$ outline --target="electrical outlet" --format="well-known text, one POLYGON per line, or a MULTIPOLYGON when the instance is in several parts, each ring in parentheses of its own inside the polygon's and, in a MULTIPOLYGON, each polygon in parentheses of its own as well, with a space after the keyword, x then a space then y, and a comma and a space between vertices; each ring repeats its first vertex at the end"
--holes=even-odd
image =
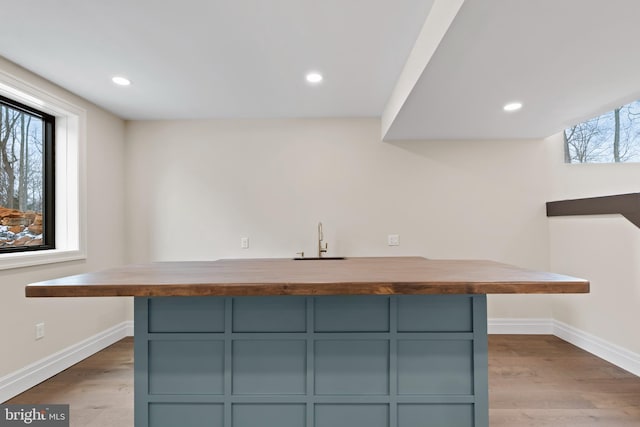
POLYGON ((35 325, 35 339, 38 340, 44 338, 45 334, 45 323, 43 322, 35 325))
POLYGON ((241 249, 248 249, 249 247, 249 238, 247 237, 241 237, 241 249))
POLYGON ((388 246, 399 246, 399 235, 395 234, 391 235, 388 235, 388 246))

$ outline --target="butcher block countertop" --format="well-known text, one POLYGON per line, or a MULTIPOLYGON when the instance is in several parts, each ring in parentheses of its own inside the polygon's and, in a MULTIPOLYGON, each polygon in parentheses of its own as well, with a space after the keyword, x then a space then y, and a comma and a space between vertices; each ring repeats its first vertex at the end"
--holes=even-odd
POLYGON ((375 258, 349 258, 342 260, 239 259, 197 262, 168 262, 129 266, 57 279, 31 284, 26 287, 26 297, 195 296, 319 295, 493 294, 589 293, 589 281, 559 274, 534 271, 496 262, 480 260, 435 260, 418 257, 379 257, 375 258))

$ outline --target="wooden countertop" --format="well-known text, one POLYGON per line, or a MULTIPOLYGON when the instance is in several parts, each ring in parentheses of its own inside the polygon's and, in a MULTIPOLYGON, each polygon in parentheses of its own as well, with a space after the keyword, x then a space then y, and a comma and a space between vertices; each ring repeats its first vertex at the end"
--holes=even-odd
POLYGON ((504 294, 589 293, 589 282, 582 279, 551 273, 533 271, 491 261, 473 260, 432 260, 419 257, 382 257, 378 258, 348 258, 344 260, 296 261, 289 259, 241 259, 204 262, 172 262, 135 265, 30 284, 26 288, 26 297, 97 297, 120 296, 235 296, 264 295, 343 295, 444 294, 504 294))

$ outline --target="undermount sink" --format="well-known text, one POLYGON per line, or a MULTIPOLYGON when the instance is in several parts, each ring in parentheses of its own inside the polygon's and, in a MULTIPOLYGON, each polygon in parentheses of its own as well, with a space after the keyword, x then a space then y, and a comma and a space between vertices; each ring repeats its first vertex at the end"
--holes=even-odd
POLYGON ((328 249, 328 243, 323 243, 324 238, 323 233, 322 223, 320 221, 318 224, 318 234, 317 249, 318 257, 304 257, 304 251, 296 253, 301 256, 293 258, 293 260, 301 261, 304 260, 313 260, 317 261, 324 260, 344 260, 346 257, 333 257, 329 256, 323 257, 322 254, 327 253, 328 249))

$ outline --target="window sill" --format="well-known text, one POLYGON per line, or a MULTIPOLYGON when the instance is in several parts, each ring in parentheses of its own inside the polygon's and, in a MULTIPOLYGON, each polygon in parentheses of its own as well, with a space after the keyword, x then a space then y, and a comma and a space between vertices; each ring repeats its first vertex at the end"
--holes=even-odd
POLYGON ((80 250, 58 249, 32 252, 23 252, 6 254, 0 255, 0 270, 4 270, 50 264, 86 259, 86 253, 80 250))

